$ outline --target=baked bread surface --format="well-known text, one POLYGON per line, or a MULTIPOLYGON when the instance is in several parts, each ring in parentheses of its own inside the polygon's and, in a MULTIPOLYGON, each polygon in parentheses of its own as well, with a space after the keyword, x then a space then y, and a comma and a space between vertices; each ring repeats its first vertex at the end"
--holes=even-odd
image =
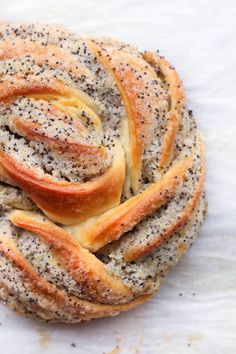
POLYGON ((203 142, 191 112, 186 108, 186 100, 181 81, 174 67, 157 53, 146 52, 140 53, 134 48, 121 42, 108 39, 80 36, 58 26, 31 24, 18 25, 3 22, 0 26, 0 231, 0 299, 19 313, 38 319, 73 323, 94 318, 114 315, 137 306, 147 300, 161 285, 168 272, 178 261, 197 236, 206 212, 206 203, 204 193, 205 163, 203 142))

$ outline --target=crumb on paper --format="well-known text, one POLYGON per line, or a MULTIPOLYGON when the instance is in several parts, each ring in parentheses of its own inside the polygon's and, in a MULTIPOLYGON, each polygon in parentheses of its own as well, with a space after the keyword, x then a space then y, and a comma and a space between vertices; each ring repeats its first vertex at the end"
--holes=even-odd
POLYGON ((39 338, 39 343, 42 349, 44 349, 48 347, 50 343, 51 339, 51 336, 49 332, 41 328, 38 328, 37 330, 39 338))
POLYGON ((120 336, 116 336, 116 341, 118 345, 121 341, 121 337, 120 336))
POLYGON ((114 348, 109 352, 103 353, 106 354, 119 354, 120 352, 120 347, 117 345, 116 344, 115 348, 114 348))
POLYGON ((187 346, 190 347, 190 346, 196 349, 201 341, 202 339, 202 335, 198 334, 190 334, 192 335, 188 335, 187 338, 187 346))
POLYGON ((130 353, 135 354, 141 354, 140 349, 136 346, 133 346, 129 347, 129 349, 130 353))
POLYGON ((142 348, 141 348, 143 344, 144 340, 144 336, 141 336, 136 344, 129 347, 129 351, 133 354, 141 354, 142 352, 142 348))

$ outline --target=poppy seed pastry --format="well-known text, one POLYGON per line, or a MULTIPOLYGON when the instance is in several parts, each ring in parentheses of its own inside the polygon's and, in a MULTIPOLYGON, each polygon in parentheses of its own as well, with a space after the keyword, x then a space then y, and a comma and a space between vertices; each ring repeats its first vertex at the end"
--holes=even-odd
POLYGON ((58 26, 35 24, 19 24, 1 23, 0 28, 0 257, 0 297, 3 302, 21 314, 41 320, 73 323, 105 316, 111 316, 135 307, 144 302, 160 287, 168 273, 194 241, 198 234, 206 212, 204 189, 205 170, 204 145, 192 114, 186 107, 186 100, 181 81, 174 67, 158 54, 149 52, 139 53, 137 49, 121 42, 108 39, 80 36, 58 26))

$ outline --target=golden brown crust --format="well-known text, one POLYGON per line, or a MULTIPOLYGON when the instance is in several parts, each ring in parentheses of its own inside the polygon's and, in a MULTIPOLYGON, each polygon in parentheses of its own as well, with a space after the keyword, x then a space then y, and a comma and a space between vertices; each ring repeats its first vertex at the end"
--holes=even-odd
MULTIPOLYGON (((148 300, 149 296, 144 296, 125 304, 113 305, 105 305, 92 303, 87 301, 81 300, 73 296, 68 296, 62 291, 50 284, 42 277, 32 270, 31 266, 24 260, 19 252, 15 249, 14 245, 6 241, 3 236, 4 243, 0 243, 0 252, 21 272, 22 280, 26 284, 28 289, 34 293, 40 298, 42 299, 41 308, 45 311, 51 311, 51 312, 63 310, 63 312, 68 312, 71 316, 75 316, 81 320, 88 320, 92 318, 97 318, 106 316, 110 316, 135 307, 144 301, 148 300)), ((48 318, 49 321, 52 318, 48 318)), ((1 235, 0 239, 2 239, 1 235)))
POLYGON ((160 167, 166 167, 170 161, 172 154, 173 156, 174 144, 175 140, 179 127, 181 121, 181 117, 186 101, 185 94, 183 90, 182 83, 175 69, 165 58, 157 56, 155 53, 148 52, 144 52, 142 55, 145 60, 157 70, 159 70, 164 77, 166 83, 169 87, 170 111, 170 123, 166 134, 164 140, 162 151, 162 156, 160 162, 160 167))
MULTIPOLYGON (((55 138, 50 137, 45 134, 45 132, 39 132, 40 125, 35 123, 29 122, 27 123, 23 120, 18 117, 14 119, 14 124, 19 131, 25 136, 32 141, 39 142, 44 142, 46 146, 61 154, 62 154, 66 157, 69 156, 74 157, 75 161, 79 163, 81 156, 85 156, 91 163, 91 159, 94 163, 99 159, 104 159, 105 161, 108 157, 107 150, 102 146, 99 147, 91 145, 87 145, 68 141, 68 139, 64 140, 59 140, 55 138)), ((54 111, 60 110, 56 107, 52 107, 54 111)))
POLYGON ((109 275, 100 261, 92 254, 81 247, 79 243, 73 240, 64 230, 53 224, 40 220, 35 213, 23 211, 15 211, 10 214, 10 221, 15 225, 36 234, 50 245, 50 248, 56 257, 67 271, 85 291, 88 298, 96 302, 104 302, 107 297, 107 291, 109 291, 110 301, 114 303, 123 300, 123 298, 129 298, 132 294, 119 279, 115 279, 109 275))
POLYGON ((75 238, 86 248, 93 252, 94 252, 108 243, 118 239, 122 235, 131 229, 147 216, 152 214, 157 209, 167 203, 170 198, 174 195, 177 188, 183 182, 185 173, 191 165, 192 157, 187 157, 179 162, 164 175, 163 179, 147 188, 145 191, 130 199, 124 203, 100 216, 97 220, 88 221, 76 227, 69 227, 67 228, 73 236, 75 238))
POLYGON ((51 45, 43 46, 40 42, 36 41, 31 41, 27 39, 18 39, 13 42, 11 41, 6 41, 1 43, 0 54, 0 60, 18 59, 22 58, 26 56, 32 56, 37 64, 42 65, 46 59, 48 64, 53 68, 57 68, 58 64, 58 61, 62 62, 67 71, 71 71, 75 73, 79 77, 84 75, 91 76, 91 72, 84 66, 78 65, 77 61, 72 59, 69 52, 65 56, 65 52, 63 51, 55 45, 51 45))
POLYGON ((27 170, 14 160, 0 151, 0 161, 1 167, 5 170, 7 174, 21 189, 25 191, 38 206, 52 219, 61 223, 68 224, 76 223, 82 221, 87 218, 100 213, 110 208, 119 203, 124 177, 123 151, 119 148, 116 159, 111 167, 106 173, 95 181, 89 182, 82 184, 72 184, 64 182, 60 183, 55 181, 39 178, 27 170))
POLYGON ((165 230, 165 232, 161 234, 157 234, 155 238, 151 242, 147 242, 147 244, 140 247, 136 246, 132 247, 132 246, 126 251, 124 256, 127 262, 133 261, 150 253, 159 246, 179 228, 187 223, 191 217, 193 212, 197 205, 202 194, 204 189, 205 175, 205 159, 204 146, 201 141, 201 162, 200 175, 193 195, 186 205, 184 209, 182 210, 181 215, 176 218, 169 228, 165 230))
MULTIPOLYGON (((134 59, 129 53, 118 50, 114 47, 102 44, 100 45, 91 41, 89 44, 90 48, 94 51, 98 59, 112 74, 118 87, 126 108, 129 126, 130 151, 131 167, 131 186, 136 194, 139 191, 142 166, 142 157, 145 146, 146 132, 152 122, 151 121, 147 112, 145 104, 142 103, 142 98, 147 86, 156 76, 155 71, 140 57, 134 59), (140 77, 142 80, 136 79, 140 77)), ((156 106, 158 101, 154 91, 152 92, 150 87, 149 97, 150 101, 150 106, 156 106)))
POLYGON ((20 77, 18 78, 14 78, 14 81, 5 80, 3 79, 1 83, 0 100, 3 103, 11 100, 18 96, 30 94, 41 94, 39 93, 48 94, 54 94, 67 95, 68 91, 66 87, 56 80, 53 80, 49 82, 40 82, 36 77, 32 77, 30 82, 20 77))

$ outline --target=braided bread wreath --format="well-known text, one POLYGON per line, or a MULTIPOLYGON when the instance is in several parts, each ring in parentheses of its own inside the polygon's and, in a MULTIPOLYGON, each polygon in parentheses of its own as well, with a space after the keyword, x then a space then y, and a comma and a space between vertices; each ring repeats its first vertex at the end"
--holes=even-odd
POLYGON ((203 191, 204 185, 204 146, 191 113, 187 110, 182 84, 174 68, 162 57, 155 53, 146 52, 140 53, 134 48, 121 42, 76 35, 61 27, 35 24, 14 25, 3 22, 0 26, 0 160, 0 296, 2 301, 18 312, 34 318, 50 321, 73 322, 117 314, 143 303, 160 287, 170 268, 174 266, 196 237, 205 215, 206 205, 203 191))

